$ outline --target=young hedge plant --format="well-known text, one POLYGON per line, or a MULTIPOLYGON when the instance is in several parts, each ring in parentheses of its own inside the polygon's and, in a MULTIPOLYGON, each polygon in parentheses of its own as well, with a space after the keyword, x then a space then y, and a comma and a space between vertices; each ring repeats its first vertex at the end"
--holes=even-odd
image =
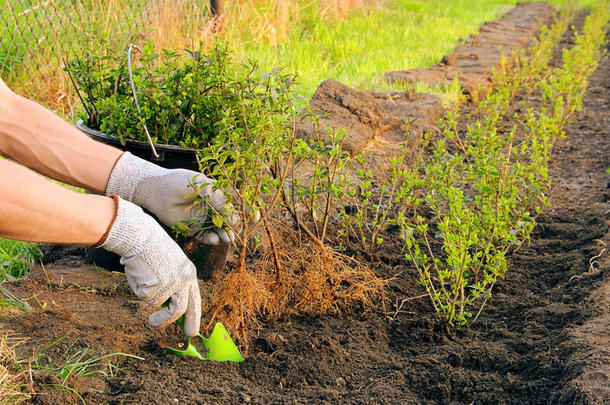
POLYGON ((292 90, 296 77, 279 68, 262 73, 254 62, 230 69, 224 90, 234 95, 233 102, 224 105, 218 125, 219 133, 210 144, 198 152, 202 170, 216 180, 215 187, 227 191, 228 203, 235 211, 226 214, 215 213, 209 226, 228 227, 236 234, 237 265, 215 288, 210 309, 211 321, 221 316, 228 327, 237 333, 243 343, 247 343, 249 330, 261 314, 272 320, 285 313, 326 313, 352 307, 372 305, 373 301, 383 295, 383 282, 369 270, 333 249, 329 234, 336 207, 345 194, 349 154, 342 149, 343 133, 319 126, 316 114, 297 108, 292 90), (312 119, 314 134, 308 139, 297 138, 297 123, 305 119, 312 119), (242 219, 238 225, 232 225, 228 218, 236 214, 242 219), (274 272, 267 272, 271 262, 274 272))

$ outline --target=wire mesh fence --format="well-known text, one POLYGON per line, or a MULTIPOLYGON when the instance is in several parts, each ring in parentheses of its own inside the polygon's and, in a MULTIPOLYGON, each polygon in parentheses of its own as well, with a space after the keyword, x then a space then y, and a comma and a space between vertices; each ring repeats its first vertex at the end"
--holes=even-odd
POLYGON ((150 39, 157 51, 163 50, 206 49, 218 37, 230 40, 235 49, 247 50, 250 43, 264 42, 274 46, 288 40, 291 27, 304 26, 317 19, 340 20, 351 10, 376 6, 384 0, 263 0, 241 1, 206 0, 0 0, 0 78, 21 95, 34 99, 59 112, 73 115, 78 100, 69 79, 63 71, 64 65, 75 57, 83 58, 125 55, 130 43, 141 45, 150 39))
POLYGON ((22 93, 43 101, 54 100, 65 96, 69 98, 69 85, 63 74, 64 61, 88 52, 115 54, 125 51, 131 42, 139 44, 153 37, 163 46, 173 46, 172 39, 191 37, 209 21, 210 0, 0 0, 0 78, 20 89, 22 93))
POLYGON ((146 35, 146 20, 153 2, 146 0, 131 0, 127 1, 113 0, 84 1, 80 0, 6 0, 0 16, 0 74, 10 80, 34 70, 60 65, 62 57, 70 56, 82 49, 101 46, 114 47, 135 37, 146 35))

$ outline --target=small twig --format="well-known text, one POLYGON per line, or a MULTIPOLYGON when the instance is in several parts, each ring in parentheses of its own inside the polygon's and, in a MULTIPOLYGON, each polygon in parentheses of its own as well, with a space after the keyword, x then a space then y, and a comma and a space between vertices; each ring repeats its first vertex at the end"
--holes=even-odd
POLYGON ((45 267, 41 260, 40 264, 46 279, 49 290, 52 289, 52 285, 49 277, 45 267))
POLYGON ((76 91, 77 95, 79 98, 87 114, 87 116, 91 118, 92 116, 91 112, 87 106, 74 79, 71 72, 65 59, 66 58, 62 56, 62 61, 64 65, 64 67, 76 91))
POLYGON ((403 305, 407 302, 410 301, 418 299, 427 297, 429 295, 427 294, 423 294, 418 296, 413 297, 405 298, 400 301, 400 304, 397 305, 397 308, 393 316, 389 318, 391 319, 395 319, 401 310, 403 305))

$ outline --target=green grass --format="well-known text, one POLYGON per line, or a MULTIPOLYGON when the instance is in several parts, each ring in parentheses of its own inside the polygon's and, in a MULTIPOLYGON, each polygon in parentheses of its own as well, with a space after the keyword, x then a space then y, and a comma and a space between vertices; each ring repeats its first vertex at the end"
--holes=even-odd
MULTIPOLYGON (((330 77, 360 90, 386 90, 391 88, 383 79, 383 74, 388 71, 431 66, 440 61, 443 56, 451 52, 461 39, 477 31, 483 22, 496 18, 508 11, 517 1, 511 0, 388 0, 384 8, 354 13, 348 20, 331 23, 311 21, 309 25, 293 30, 289 42, 275 47, 265 43, 251 41, 238 48, 238 52, 242 57, 260 61, 262 67, 267 70, 275 66, 285 66, 299 75, 298 93, 308 99, 321 82, 330 77)), ((568 4, 584 6, 592 2, 557 0, 548 2, 561 6, 568 4)))
POLYGON ((19 278, 25 276, 31 269, 33 264, 37 262, 41 258, 42 254, 37 244, 33 243, 23 242, 0 238, 0 282, 6 281, 7 277, 19 278))
POLYGON ((4 282, 11 279, 24 277, 31 269, 34 263, 40 260, 42 254, 37 244, 33 243, 23 242, 0 238, 0 309, 10 307, 22 310, 29 310, 29 305, 12 294, 2 286, 4 282))

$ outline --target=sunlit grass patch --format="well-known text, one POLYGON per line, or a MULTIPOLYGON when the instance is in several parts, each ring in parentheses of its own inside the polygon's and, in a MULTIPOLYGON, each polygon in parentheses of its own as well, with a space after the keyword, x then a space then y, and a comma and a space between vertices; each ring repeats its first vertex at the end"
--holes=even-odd
MULTIPOLYGON (((353 12, 348 19, 329 23, 315 19, 291 31, 289 40, 276 46, 264 41, 250 40, 235 44, 242 57, 259 60, 264 70, 276 66, 285 66, 299 75, 298 93, 309 98, 321 82, 330 77, 356 89, 371 91, 385 88, 379 78, 389 71, 432 66, 453 50, 460 40, 475 32, 485 21, 495 19, 507 12, 518 1, 508 0, 441 0, 437 1, 415 0, 386 0, 382 6, 353 12)), ((565 1, 550 1, 559 6, 570 3, 565 1)))
POLYGON ((8 278, 19 278, 25 276, 31 269, 34 264, 41 258, 42 254, 36 243, 23 242, 0 238, 0 283, 8 278))

